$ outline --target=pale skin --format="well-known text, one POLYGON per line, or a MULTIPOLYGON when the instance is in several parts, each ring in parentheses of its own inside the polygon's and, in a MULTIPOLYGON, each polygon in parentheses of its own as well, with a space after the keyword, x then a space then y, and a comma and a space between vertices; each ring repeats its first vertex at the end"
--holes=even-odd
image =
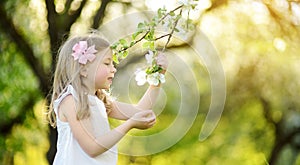
MULTIPOLYGON (((81 122, 76 117, 76 112, 75 101, 72 95, 67 96, 62 102, 59 107, 58 111, 58 115, 60 120, 69 123, 72 132, 75 138, 78 142, 82 149, 91 157, 95 157, 103 153, 109 149, 113 146, 127 133, 133 128, 142 129, 147 129, 152 127, 156 122, 156 117, 153 111, 151 110, 153 105, 155 102, 160 90, 160 86, 150 86, 147 90, 144 95, 137 104, 130 104, 117 101, 113 102, 112 110, 109 114, 109 117, 122 120, 127 120, 122 124, 120 125, 101 137, 95 139, 89 135, 83 127, 81 122)), ((101 57, 98 55, 96 59, 89 65, 87 69, 83 71, 86 77, 86 82, 90 88, 88 93, 95 94, 96 89, 108 89, 110 86, 116 70, 113 64, 111 51, 107 51, 107 53, 101 57)), ((157 58, 157 63, 165 70, 162 72, 165 72, 168 65, 168 62, 165 55, 160 53, 157 58)))

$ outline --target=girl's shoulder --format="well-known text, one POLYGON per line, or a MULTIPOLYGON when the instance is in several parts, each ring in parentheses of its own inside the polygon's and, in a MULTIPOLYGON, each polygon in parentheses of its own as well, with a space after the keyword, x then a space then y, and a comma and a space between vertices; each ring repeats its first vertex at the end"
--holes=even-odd
POLYGON ((68 94, 70 95, 65 96, 62 100, 60 104, 60 107, 65 106, 70 106, 74 105, 75 107, 75 99, 73 95, 72 94, 68 94))
POLYGON ((66 121, 66 117, 65 117, 67 113, 72 113, 76 114, 75 107, 76 107, 75 102, 77 99, 77 95, 74 89, 71 85, 68 85, 64 91, 55 101, 55 111, 61 121, 66 121))
POLYGON ((55 101, 55 104, 58 105, 59 105, 66 96, 71 95, 73 96, 76 101, 77 99, 77 93, 74 89, 72 85, 67 85, 69 86, 66 86, 64 90, 63 90, 61 94, 59 94, 59 95, 55 101))
POLYGON ((62 100, 58 108, 58 116, 61 121, 67 122, 69 117, 71 116, 75 116, 76 118, 76 109, 75 100, 73 95, 69 94, 70 95, 65 96, 62 100))

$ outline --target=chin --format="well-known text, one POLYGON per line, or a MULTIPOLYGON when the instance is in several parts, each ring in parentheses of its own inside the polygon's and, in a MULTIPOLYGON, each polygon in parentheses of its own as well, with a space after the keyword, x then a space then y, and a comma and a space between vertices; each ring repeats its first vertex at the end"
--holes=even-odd
POLYGON ((98 89, 104 89, 105 90, 110 89, 110 85, 102 85, 97 88, 98 89))
POLYGON ((105 86, 107 87, 100 88, 106 90, 110 89, 110 86, 105 86))

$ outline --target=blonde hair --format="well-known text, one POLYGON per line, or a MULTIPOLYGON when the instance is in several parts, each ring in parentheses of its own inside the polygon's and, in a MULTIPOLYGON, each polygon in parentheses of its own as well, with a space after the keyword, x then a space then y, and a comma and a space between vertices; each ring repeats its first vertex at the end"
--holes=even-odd
MULTIPOLYGON (((50 105, 48 113, 48 119, 51 126, 56 127, 56 115, 54 111, 54 102, 66 89, 68 85, 72 85, 77 94, 78 98, 76 104, 77 112, 76 110, 77 119, 79 120, 87 118, 90 114, 88 102, 88 96, 85 92, 87 88, 82 81, 84 77, 80 73, 80 71, 84 66, 80 64, 77 60, 75 61, 72 55, 72 49, 74 45, 80 41, 87 41, 89 47, 90 46, 95 45, 95 48, 98 52, 105 49, 109 48, 110 44, 105 40, 95 34, 93 34, 86 36, 72 37, 67 40, 61 47, 58 52, 58 58, 57 62, 54 76, 52 96, 50 105)), ((100 89, 96 91, 95 95, 104 102, 108 114, 111 110, 111 102, 106 93, 100 89)))

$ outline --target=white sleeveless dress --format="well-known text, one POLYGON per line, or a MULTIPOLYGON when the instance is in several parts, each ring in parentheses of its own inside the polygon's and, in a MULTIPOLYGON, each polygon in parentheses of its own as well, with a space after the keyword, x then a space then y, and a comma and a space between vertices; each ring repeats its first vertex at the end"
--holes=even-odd
MULTIPOLYGON (((60 121, 57 114, 57 118, 58 141, 57 144, 57 152, 54 160, 53 165, 116 165, 118 157, 116 145, 102 154, 98 156, 93 158, 86 154, 84 150, 80 146, 75 138, 72 133, 68 122, 60 121)), ((103 102, 96 97, 97 96, 88 95, 88 97, 90 108, 90 115, 92 123, 92 130, 93 130, 92 134, 97 137, 103 135, 111 130, 109 124, 105 106, 103 102)), ((76 93, 73 87, 69 85, 66 90, 54 103, 54 109, 55 113, 58 114, 58 108, 61 102, 66 96, 71 95, 76 99, 78 98, 76 93)))

